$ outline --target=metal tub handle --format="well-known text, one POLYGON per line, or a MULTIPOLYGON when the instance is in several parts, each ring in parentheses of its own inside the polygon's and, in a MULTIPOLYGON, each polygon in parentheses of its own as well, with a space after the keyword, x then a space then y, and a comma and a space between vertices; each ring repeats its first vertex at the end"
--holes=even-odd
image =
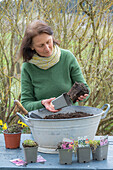
POLYGON ((100 108, 104 111, 103 112, 103 116, 100 118, 103 119, 106 117, 108 110, 109 112, 110 106, 109 104, 105 104, 100 108), (106 108, 104 107, 107 107, 106 110, 104 110, 102 109, 106 108))
POLYGON ((27 122, 30 120, 25 116, 22 116, 19 112, 15 113, 18 115, 22 122, 24 122, 27 126, 31 127, 31 124, 27 122))

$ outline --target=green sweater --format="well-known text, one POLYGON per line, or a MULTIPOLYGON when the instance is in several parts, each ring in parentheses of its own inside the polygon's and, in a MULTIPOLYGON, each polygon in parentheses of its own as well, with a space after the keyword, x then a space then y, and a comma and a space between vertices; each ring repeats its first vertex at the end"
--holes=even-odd
MULTIPOLYGON (((75 57, 71 52, 67 50, 61 49, 61 55, 60 60, 57 64, 50 68, 46 70, 41 69, 36 66, 36 65, 29 63, 25 62, 22 66, 21 77, 21 102, 24 107, 29 111, 36 110, 44 107, 41 103, 42 100, 44 99, 48 99, 52 97, 57 97, 61 95, 62 93, 67 92, 70 90, 75 81, 84 83, 88 88, 89 88, 83 76, 79 65, 75 57)), ((75 103, 75 105, 78 105, 78 103, 75 103)))

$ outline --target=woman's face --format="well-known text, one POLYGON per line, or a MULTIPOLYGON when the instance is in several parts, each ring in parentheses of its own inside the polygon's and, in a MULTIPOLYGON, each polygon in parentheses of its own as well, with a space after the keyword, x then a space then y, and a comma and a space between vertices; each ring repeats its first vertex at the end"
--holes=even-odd
POLYGON ((51 56, 53 51, 53 37, 52 36, 45 33, 38 35, 33 38, 32 41, 32 48, 31 49, 36 51, 40 56, 47 57, 51 56))

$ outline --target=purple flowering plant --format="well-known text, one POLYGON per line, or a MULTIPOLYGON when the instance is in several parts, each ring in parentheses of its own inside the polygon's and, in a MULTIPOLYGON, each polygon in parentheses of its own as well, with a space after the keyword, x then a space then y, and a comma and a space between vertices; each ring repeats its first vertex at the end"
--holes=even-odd
POLYGON ((108 144, 108 136, 104 136, 106 137, 100 137, 100 146, 102 146, 108 144))
POLYGON ((73 149, 74 143, 75 142, 60 142, 59 144, 58 142, 57 149, 73 149))
POLYGON ((104 136, 99 138, 101 139, 99 140, 89 140, 89 143, 92 150, 94 152, 98 146, 103 146, 108 144, 108 136, 104 136))

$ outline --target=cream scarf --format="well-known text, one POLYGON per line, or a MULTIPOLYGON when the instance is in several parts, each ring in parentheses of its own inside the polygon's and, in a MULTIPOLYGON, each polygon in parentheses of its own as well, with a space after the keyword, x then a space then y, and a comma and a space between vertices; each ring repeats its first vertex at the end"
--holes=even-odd
POLYGON ((45 70, 53 66, 57 63, 59 62, 60 58, 61 52, 60 48, 56 45, 54 45, 53 52, 53 54, 51 56, 47 57, 41 57, 36 54, 35 54, 31 60, 29 60, 29 63, 31 63, 35 65, 40 68, 45 70))

